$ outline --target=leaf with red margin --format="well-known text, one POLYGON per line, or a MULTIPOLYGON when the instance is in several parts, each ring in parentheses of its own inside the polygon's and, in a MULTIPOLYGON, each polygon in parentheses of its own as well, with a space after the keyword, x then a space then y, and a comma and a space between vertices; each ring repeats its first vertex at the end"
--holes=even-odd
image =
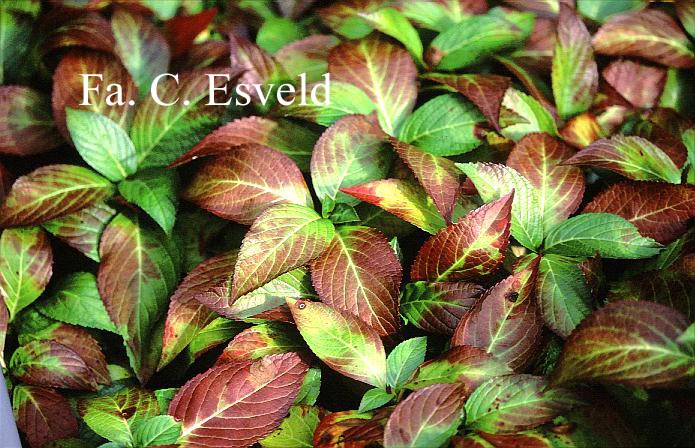
POLYGON ((535 290, 538 262, 536 261, 526 268, 506 278, 488 290, 472 309, 465 314, 457 326, 451 341, 453 346, 469 345, 483 349, 506 363, 515 370, 522 369, 531 359, 539 343, 543 324, 535 297, 535 290))
POLYGON ((35 301, 45 289, 52 275, 53 255, 49 239, 42 229, 35 227, 29 228, 5 229, 0 237, 0 303, 4 303, 9 313, 9 321, 13 320, 19 312, 35 301))
POLYGON ((160 74, 167 72, 170 60, 170 49, 164 36, 157 27, 140 14, 133 14, 123 8, 117 8, 111 17, 111 27, 115 40, 115 52, 120 58, 123 64, 128 70, 139 89, 141 98, 149 93, 151 84, 154 78, 160 74))
POLYGON ((413 379, 404 387, 415 390, 434 384, 445 383, 461 384, 467 396, 483 383, 492 378, 512 374, 513 372, 505 363, 492 355, 479 348, 470 346, 458 346, 433 359, 422 364, 416 372, 413 379))
POLYGON ((312 281, 323 303, 356 316, 372 327, 382 336, 394 334, 399 329, 398 306, 399 292, 402 275, 402 268, 386 237, 376 229, 360 226, 344 226, 338 228, 331 243, 321 256, 312 262, 311 267, 312 281))
POLYGON ((160 370, 169 363, 188 346, 198 333, 214 320, 216 307, 210 306, 209 303, 215 303, 221 298, 227 301, 231 287, 233 272, 237 257, 237 251, 233 251, 207 259, 190 271, 178 286, 170 300, 169 307, 164 329, 161 355, 158 368, 160 370))
POLYGON ((504 376, 492 379, 483 384, 473 392, 466 403, 466 427, 490 433, 512 433, 538 426, 565 412, 574 406, 582 403, 570 391, 560 388, 548 388, 548 383, 543 377, 522 374, 504 376))
POLYGON ((289 43, 277 51, 274 56, 275 60, 282 65, 290 79, 297 79, 302 74, 306 74, 306 82, 309 83, 323 81, 323 75, 328 72, 328 64, 327 60, 330 50, 341 42, 336 36, 330 35, 319 34, 309 36, 305 38, 289 43))
POLYGON ((235 299, 261 286, 282 274, 307 263, 320 256, 328 246, 334 235, 334 225, 328 220, 322 218, 312 209, 294 204, 281 204, 268 209, 258 217, 244 237, 235 268, 231 298, 235 299))
POLYGON ((336 309, 322 303, 287 298, 287 303, 292 313, 295 322, 300 333, 314 354, 331 368, 348 377, 378 387, 386 387, 386 357, 383 344, 376 331, 354 315, 336 309))
POLYGON ((416 226, 429 233, 434 234, 446 226, 446 222, 438 212, 433 201, 418 184, 408 180, 398 179, 386 179, 374 181, 348 188, 341 188, 340 191, 368 203, 376 206, 416 226))
POLYGON ((413 325, 427 332, 451 335, 455 329, 462 316, 473 306, 484 290, 481 286, 471 283, 438 282, 434 283, 422 282, 406 284, 401 298, 400 309, 401 314, 413 325))
POLYGON ((80 356, 84 362, 91 371, 97 384, 110 385, 111 381, 107 366, 106 359, 98 343, 91 335, 88 331, 83 328, 61 322, 50 326, 39 332, 23 335, 20 342, 51 340, 63 345, 70 349, 80 356))
POLYGON ((18 348, 13 354, 9 364, 9 369, 12 375, 24 383, 41 386, 64 388, 68 389, 93 391, 97 390, 97 383, 93 371, 75 351, 64 345, 54 341, 46 340, 40 341, 34 340, 18 348))
MULTIPOLYGON (((635 135, 648 140, 661 149, 669 156, 679 169, 682 169, 688 159, 688 150, 685 145, 688 131, 681 132, 677 127, 672 131, 667 130, 668 123, 662 124, 658 124, 654 121, 641 120, 637 122, 632 131, 635 135)), ((654 120, 651 116, 649 120, 654 120)))
POLYGON ((295 352, 268 356, 256 362, 237 362, 215 367, 195 377, 186 383, 172 401, 169 407, 169 413, 182 423, 182 434, 178 441, 181 447, 208 447, 222 443, 227 447, 246 447, 253 444, 276 428, 287 414, 290 407, 299 391, 308 367, 295 352))
POLYGON ((576 116, 567 121, 564 126, 559 132, 560 137, 567 143, 578 149, 584 148, 600 138, 605 138, 607 134, 597 119, 593 114, 587 112, 576 116))
POLYGON ((453 75, 433 73, 433 74, 424 75, 424 78, 447 86, 457 91, 465 96, 479 108, 488 121, 498 132, 500 131, 499 118, 500 107, 506 91, 511 84, 511 79, 507 77, 503 76, 487 74, 475 74, 453 75))
POLYGON ((417 254, 411 269, 411 280, 425 280, 437 282, 446 281, 457 281, 480 277, 494 272, 504 261, 506 249, 509 243, 512 202, 515 193, 511 192, 499 199, 474 210, 454 224, 448 226, 426 241, 417 254))
POLYGON ((590 35, 583 21, 571 6, 561 3, 559 7, 559 14, 557 30, 557 38, 554 49, 552 69, 552 85, 557 111, 560 117, 565 119, 588 110, 592 103, 598 89, 598 71, 593 52, 590 35))
POLYGON ((169 167, 176 167, 204 156, 221 154, 235 149, 243 145, 262 145, 280 151, 293 159, 303 171, 307 171, 313 148, 318 135, 311 130, 287 120, 279 119, 275 120, 256 116, 251 116, 234 120, 217 129, 205 137, 190 150, 173 162, 169 167))
POLYGON ((695 187, 684 185, 669 185, 661 183, 641 182, 624 182, 612 185, 600 193, 584 208, 583 213, 610 213, 618 215, 633 223, 642 235, 652 238, 661 243, 668 243, 682 235, 687 229, 689 219, 695 217, 695 187))
POLYGON ((94 261, 99 261, 98 246, 101 235, 108 222, 115 216, 116 210, 112 208, 104 202, 98 202, 93 205, 71 214, 50 220, 41 224, 44 229, 70 246, 81 252, 94 261))
POLYGON ((156 367, 149 364, 158 360, 149 360, 145 353, 153 347, 150 341, 158 320, 166 313, 166 307, 170 294, 178 282, 178 270, 177 261, 164 241, 163 233, 144 226, 135 215, 118 214, 107 226, 103 233, 99 248, 101 261, 97 278, 99 291, 108 313, 125 342, 131 364, 139 380, 143 383, 147 382, 156 367))
POLYGON ((628 60, 617 60, 612 62, 602 71, 602 75, 611 86, 634 106, 640 108, 650 108, 656 105, 663 90, 666 80, 666 69, 641 64, 628 60))
POLYGON ((226 155, 222 155, 206 161, 197 172, 188 186, 182 193, 183 198, 220 217, 248 225, 252 224, 259 215, 272 206, 285 203, 292 203, 313 208, 312 198, 301 172, 291 159, 278 151, 259 145, 244 145, 226 155))
POLYGON ((655 180, 678 184, 681 180, 680 170, 674 162, 664 151, 648 140, 637 136, 626 136, 618 134, 609 139, 602 139, 598 140, 566 160, 563 164, 574 165, 589 165, 607 169, 615 172, 633 180, 655 180))
POLYGON ((55 125, 67 141, 71 141, 66 125, 66 107, 94 112, 103 115, 112 120, 124 129, 128 129, 132 120, 135 108, 128 101, 135 101, 138 95, 137 88, 128 72, 114 56, 98 52, 82 50, 74 50, 64 55, 53 74, 52 106, 55 125), (106 98, 115 92, 105 89, 111 84, 121 85, 123 105, 106 105, 106 98), (90 89, 87 97, 89 105, 79 105, 84 102, 84 78, 79 74, 100 74, 103 78, 90 77, 88 87, 93 88, 99 86, 98 92, 90 89))
POLYGON ((656 387, 678 387, 693 376, 693 356, 677 344, 676 339, 689 327, 686 317, 673 309, 660 304, 642 301, 620 301, 611 303, 588 316, 567 339, 552 376, 552 384, 558 384, 579 381, 618 383, 630 386, 651 388, 656 387))
MULTIPOLYGON (((257 84, 261 85, 266 84, 278 83, 289 80, 289 76, 285 73, 284 68, 262 49, 244 37, 233 33, 229 35, 231 53, 230 54, 232 68, 244 72, 239 79, 239 83, 248 84, 257 84)), ((249 94, 253 101, 260 104, 260 99, 257 92, 249 90, 249 94)))
POLYGON ((332 80, 350 83, 363 90, 376 105, 379 122, 385 133, 394 135, 414 106, 417 94, 417 86, 416 82, 417 70, 411 56, 406 50, 391 43, 385 39, 374 35, 358 41, 345 42, 332 49, 328 58, 329 71, 332 80))
POLYGON ((21 86, 0 86, 0 154, 6 154, 24 156, 38 154, 52 149, 61 144, 61 138, 58 134, 52 120, 50 105, 48 99, 42 94, 30 88, 21 86))
POLYGON ((169 43, 172 58, 175 59, 183 55, 192 47, 194 39, 203 31, 208 27, 218 11, 215 7, 202 11, 197 14, 186 16, 176 16, 166 21, 164 25, 166 37, 169 43))
POLYGON ((147 96, 137 109, 130 133, 138 158, 138 168, 142 168, 167 166, 198 143, 200 139, 221 124, 226 107, 222 105, 209 105, 213 99, 219 104, 227 100, 210 96, 215 93, 210 87, 211 81, 208 75, 214 74, 214 89, 221 89, 240 74, 240 70, 218 69, 196 70, 178 75, 178 81, 170 76, 160 79, 157 86, 158 103, 153 96, 147 96))
POLYGON ((514 147, 507 160, 507 166, 515 169, 538 191, 539 209, 542 215, 544 231, 548 231, 577 211, 582 200, 585 189, 585 181, 582 171, 578 167, 562 166, 562 162, 576 153, 571 148, 547 134, 533 133, 525 136, 514 147))
POLYGON ((42 33, 46 33, 46 37, 41 46, 42 53, 46 54, 54 50, 72 47, 83 47, 107 53, 113 53, 115 44, 114 37, 109 22, 101 14, 94 12, 67 13, 64 9, 57 8, 47 12, 47 14, 40 16, 38 24, 42 33))
POLYGON ((442 446, 453 436, 464 417, 464 404, 467 397, 462 386, 457 384, 436 384, 414 392, 396 406, 385 427, 384 434, 384 444, 385 448, 431 446, 442 446))
POLYGON ((113 195, 114 187, 110 182, 87 168, 71 165, 49 165, 41 167, 30 173, 17 179, 12 187, 0 209, 0 227, 28 226, 38 224, 79 211, 113 195))
POLYGON ((269 322, 250 327, 237 334, 228 344, 215 363, 215 367, 226 363, 242 361, 252 361, 270 355, 306 350, 306 346, 294 327, 284 323, 269 322))
POLYGON ((629 12, 613 16, 600 28, 593 38, 593 47, 597 53, 615 56, 636 56, 671 67, 682 68, 689 68, 695 66, 695 56, 693 52, 693 46, 674 19, 665 12, 655 9, 646 9, 641 11, 629 12))
POLYGON ((355 206, 360 201, 339 191, 341 187, 350 187, 374 180, 383 179, 388 173, 391 163, 392 157, 390 152, 384 143, 385 135, 374 121, 362 115, 350 115, 338 120, 323 133, 316 143, 311 158, 311 171, 313 188, 322 203, 326 206, 332 203, 342 203, 355 206))
POLYGON ((342 446, 353 448, 365 448, 373 444, 383 444, 384 427, 391 412, 391 408, 382 408, 371 412, 359 413, 355 410, 334 412, 328 415, 321 420, 314 433, 313 444, 314 448, 336 448, 342 446))
POLYGON ((402 161, 406 163, 425 190, 432 199, 440 214, 450 222, 460 190, 461 174, 453 162, 448 159, 424 152, 413 146, 391 137, 389 140, 402 161))
POLYGON ((79 436, 78 422, 72 411, 69 401, 58 392, 51 389, 33 386, 18 385, 14 387, 12 405, 18 428, 26 437, 31 448, 42 448, 49 442, 64 438, 75 437, 79 436))
POLYGON ((358 15, 361 13, 367 13, 375 11, 387 5, 388 2, 381 0, 342 0, 326 7, 317 10, 317 14, 326 25, 338 34, 342 35, 349 39, 358 39, 367 35, 372 31, 372 27, 365 20, 358 15))

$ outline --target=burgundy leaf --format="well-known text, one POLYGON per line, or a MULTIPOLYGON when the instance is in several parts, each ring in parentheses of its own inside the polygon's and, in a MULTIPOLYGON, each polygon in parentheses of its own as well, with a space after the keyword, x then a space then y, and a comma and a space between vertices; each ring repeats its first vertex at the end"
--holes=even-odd
POLYGON ((346 448, 366 448, 374 444, 382 444, 384 436, 384 427, 391 412, 391 408, 381 408, 373 412, 359 413, 355 410, 335 412, 324 417, 319 423, 314 433, 313 444, 314 448, 336 448, 342 446, 346 448))
POLYGON ((31 448, 42 448, 49 442, 65 438, 75 437, 79 436, 77 419, 73 413, 69 401, 58 392, 47 388, 23 385, 17 385, 14 391, 13 408, 18 427, 26 437, 31 448))
POLYGON ((0 154, 6 154, 24 156, 38 154, 54 148, 62 143, 52 121, 50 106, 48 99, 38 92, 30 88, 21 86, 0 86, 0 154))
POLYGON ((41 18, 41 24, 48 34, 42 46, 43 53, 47 53, 57 49, 71 47, 84 47, 108 53, 113 53, 115 41, 109 22, 101 14, 94 12, 88 12, 77 14, 65 14, 64 10, 57 9, 51 11, 41 18))
POLYGON ((180 15, 173 17, 165 22, 165 33, 171 49, 173 59, 175 59, 185 54, 191 47, 196 36, 207 28, 218 11, 217 8, 211 8, 202 11, 196 14, 186 16, 180 15))
MULTIPOLYGON (((282 67, 269 55, 262 49, 244 37, 234 34, 229 35, 231 54, 231 64, 233 69, 241 69, 245 73, 239 78, 239 83, 254 84, 265 84, 283 80, 286 76, 282 67)), ((260 101, 257 92, 250 92, 251 97, 256 101, 260 101)))
POLYGON ((650 108, 656 105, 663 90, 666 79, 666 69, 654 67, 641 64, 628 60, 618 60, 612 62, 603 70, 602 75, 610 85, 634 106, 640 108, 650 108))

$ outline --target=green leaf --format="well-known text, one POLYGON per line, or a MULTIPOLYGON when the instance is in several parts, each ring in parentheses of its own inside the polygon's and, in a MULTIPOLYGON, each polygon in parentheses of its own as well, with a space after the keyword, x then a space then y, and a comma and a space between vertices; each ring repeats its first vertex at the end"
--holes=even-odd
POLYGON ((485 123, 485 119, 476 106, 458 94, 448 94, 438 96, 421 106, 406 119, 399 133, 399 139, 405 142, 410 143, 427 152, 435 155, 446 156, 461 154, 468 152, 480 145, 482 141, 476 136, 479 125, 485 123))
POLYGON ((32 23, 31 18, 16 11, 10 10, 5 3, 0 9, 0 84, 6 85, 13 79, 17 78, 19 70, 23 62, 30 40, 32 29, 32 23))
POLYGON ((534 250, 539 247, 543 239, 543 228, 540 211, 540 203, 538 193, 531 185, 529 181, 512 168, 500 164, 480 163, 457 163, 456 166, 464 172, 474 184, 483 201, 490 202, 514 191, 512 210, 511 233, 517 241, 529 249, 534 250))
POLYGON ((377 10, 358 14, 368 23, 373 27, 381 32, 390 36, 402 43, 420 65, 424 65, 423 56, 423 47, 419 36, 416 30, 404 16, 396 9, 390 7, 386 7, 377 10))
POLYGON ((5 229, 0 237, 0 307, 3 301, 9 312, 9 320, 12 321, 17 314, 36 300, 44 290, 52 275, 53 256, 49 239, 43 230, 37 227, 29 228, 5 229))
POLYGON ((122 180, 135 172, 137 168, 137 161, 134 146, 127 134, 120 126, 105 116, 89 111, 73 109, 68 107, 66 111, 67 126, 74 144, 81 157, 94 169, 113 182, 122 180))
POLYGON ((404 15, 415 22, 422 27, 435 31, 442 32, 473 15, 486 12, 487 8, 486 2, 474 1, 459 1, 433 2, 429 0, 410 0, 399 5, 403 14, 404 15))
POLYGON ((603 258, 618 258, 631 259, 648 258, 659 253, 662 246, 650 238, 642 237, 634 225, 620 216, 606 213, 586 213, 571 218, 552 229, 546 237, 545 248, 547 252, 570 256, 591 257, 597 253, 603 258))
POLYGON ((175 444, 181 433, 181 423, 176 421, 172 416, 166 415, 160 415, 151 417, 134 419, 131 425, 134 445, 138 447, 145 447, 175 444))
POLYGON ((314 354, 331 368, 346 376, 371 385, 382 388, 386 387, 386 357, 383 344, 377 332, 355 316, 337 310, 322 303, 287 298, 287 301, 298 329, 314 354))
POLYGON ((581 15, 598 22, 604 22, 610 17, 617 14, 633 10, 638 10, 645 7, 645 0, 613 0, 606 2, 600 2, 593 0, 576 0, 577 10, 581 15))
POLYGON ((258 217, 244 238, 235 269, 232 290, 232 298, 237 298, 263 285, 276 277, 297 267, 301 266, 318 257, 328 246, 334 234, 334 226, 329 220, 323 219, 312 209, 294 204, 283 204, 270 208, 258 217))
POLYGON ((519 140, 526 135, 533 132, 545 132, 553 136, 557 136, 558 134, 556 123, 549 111, 544 107, 534 98, 520 91, 513 88, 509 88, 504 97, 502 103, 503 108, 500 113, 500 118, 503 135, 515 141, 519 140), (505 126, 504 121, 505 108, 517 115, 521 119, 505 126))
POLYGON ((427 343, 427 337, 415 337, 402 342, 395 347, 387 357, 387 384, 394 389, 400 389, 404 384, 408 382, 417 368, 424 362, 427 343))
POLYGON ((314 432, 325 412, 320 408, 314 406, 302 405, 295 405, 290 408, 288 417, 286 417, 275 431, 259 441, 260 446, 267 448, 296 448, 305 447, 309 448, 313 447, 313 438, 314 432))
POLYGON ((191 341, 186 350, 186 361, 190 364, 209 350, 223 343, 228 341, 245 328, 247 325, 243 323, 230 320, 219 316, 210 323, 199 332, 195 336, 191 341))
POLYGON ((98 290, 96 278, 91 272, 76 272, 65 277, 51 292, 47 299, 41 302, 37 308, 39 312, 53 319, 75 325, 118 333, 105 308, 98 290))
POLYGON ((174 226, 178 204, 178 198, 177 193, 179 181, 177 172, 173 170, 146 170, 129 179, 124 180, 118 184, 119 193, 128 201, 142 208, 164 231, 167 235, 171 235, 174 226))
POLYGON ((505 376, 492 379, 478 387, 468 399, 466 403, 466 424, 467 428, 493 433, 512 433, 538 426, 551 420, 579 402, 570 392, 563 389, 547 389, 548 382, 541 377, 522 374, 505 376))
POLYGON ((586 281, 577 261, 556 255, 549 254, 543 256, 540 261, 537 285, 538 302, 545 322, 548 327, 560 336, 566 338, 591 311, 590 305, 591 301, 590 292, 586 281))
POLYGON ((303 38, 306 34, 306 30, 299 24, 287 18, 281 17, 268 17, 258 30, 256 37, 256 42, 259 47, 272 54, 277 52, 282 47, 292 42, 303 38))
POLYGON ((695 185, 695 129, 690 129, 682 133, 681 137, 684 145, 686 146, 688 153, 687 159, 689 167, 688 176, 687 180, 690 185, 695 185))
POLYGON ((363 396, 359 404, 358 413, 364 413, 381 407, 393 400, 396 396, 392 392, 387 392, 380 388, 375 388, 367 391, 363 396))
POLYGON ((520 46, 532 31, 534 20, 533 13, 511 12, 505 13, 498 8, 485 15, 472 16, 460 22, 444 31, 433 40, 427 53, 427 61, 438 69, 447 70, 459 69, 481 61, 489 55, 520 46))
POLYGON ((301 388, 295 400, 294 404, 298 405, 303 404, 313 406, 316 402, 321 390, 321 380, 322 376, 320 367, 310 367, 305 377, 301 388))
POLYGON ((558 32, 553 55, 552 72, 552 83, 554 97, 559 116, 565 119, 585 111, 590 107, 598 89, 598 71, 591 45, 591 36, 582 20, 572 8, 564 4, 560 4, 560 10, 558 26, 558 32))

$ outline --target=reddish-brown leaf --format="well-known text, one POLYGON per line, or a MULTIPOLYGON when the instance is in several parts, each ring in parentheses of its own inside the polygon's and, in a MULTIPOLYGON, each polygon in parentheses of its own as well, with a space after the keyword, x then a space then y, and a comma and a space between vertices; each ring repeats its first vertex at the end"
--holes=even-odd
POLYGON ((321 420, 314 433, 313 444, 314 448, 366 448, 383 442, 385 424, 392 410, 391 408, 381 408, 373 412, 359 413, 355 410, 336 412, 329 414, 321 420))
POLYGON ((411 269, 411 280, 427 280, 436 282, 461 280, 475 278, 492 273, 502 264, 509 241, 512 203, 514 195, 512 192, 471 212, 456 223, 448 226, 426 241, 419 251, 411 269))
POLYGON ((612 213, 621 216, 634 224, 642 235, 656 240, 662 243, 668 243, 678 237, 686 231, 688 226, 688 220, 695 217, 695 187, 687 185, 670 185, 661 183, 633 182, 622 182, 609 187, 599 194, 582 210, 587 213, 612 213))
POLYGON ((543 324, 534 293, 537 274, 537 261, 525 269, 514 274, 492 287, 478 302, 473 308, 464 315, 452 337, 452 346, 469 345, 481 348, 507 363, 515 370, 523 368, 531 359, 539 343, 543 324))
POLYGON ((320 257, 311 264, 312 280, 321 300, 332 307, 354 314, 372 327, 383 337, 397 332, 399 326, 398 309, 398 301, 402 268, 386 237, 378 230, 367 227, 340 227, 329 246, 320 257))
POLYGON ((213 446, 237 447, 244 448, 253 444, 277 427, 288 411, 299 391, 308 367, 295 352, 268 356, 256 362, 234 362, 213 368, 195 377, 186 383, 172 401, 169 408, 169 413, 182 423, 182 434, 178 441, 182 447, 194 447, 207 448, 213 446))
POLYGON ((21 86, 0 86, 0 154, 6 154, 24 156, 41 153, 60 145, 62 141, 52 121, 50 106, 48 99, 38 92, 30 88, 21 86))
POLYGON ((8 171, 2 163, 0 163, 0 204, 3 202, 8 192, 9 192, 14 181, 12 174, 8 171))
POLYGON ((216 361, 215 366, 237 361, 252 361, 265 356, 304 350, 306 347, 294 328, 286 324, 270 322, 249 327, 239 333, 230 341, 216 361))
POLYGON ((313 203, 308 188, 300 171, 291 159, 278 151, 259 145, 244 145, 225 155, 207 161, 200 169, 182 195, 186 199, 222 218, 249 225, 265 210, 277 204, 290 203, 312 207, 313 203))
POLYGON ((138 92, 135 84, 125 68, 111 55, 92 51, 76 50, 68 53, 62 58, 53 75, 53 85, 52 96, 53 114, 56 126, 67 141, 71 141, 66 125, 66 107, 99 113, 111 119, 125 129, 129 127, 135 109, 128 101, 137 99, 138 92), (106 98, 115 92, 106 90, 110 84, 117 84, 121 86, 124 105, 106 105, 106 98), (80 74, 97 74, 102 75, 102 79, 95 77, 90 77, 89 87, 99 87, 98 91, 91 90, 87 93, 89 106, 80 104, 84 102, 84 79, 80 74))
POLYGON ((173 60, 185 54, 191 47, 196 36, 206 29, 217 13, 217 8, 210 8, 193 15, 187 16, 176 16, 166 21, 164 25, 165 29, 165 33, 171 49, 173 60))
POLYGON ((460 191, 461 173, 451 160, 422 151, 415 147, 394 138, 389 139, 402 161, 406 163, 425 190, 432 199, 440 214, 450 221, 460 191))
POLYGON ((385 427, 384 434, 384 446, 387 448, 429 446, 443 446, 455 433, 464 416, 463 408, 467 397, 463 387, 458 384, 436 384, 416 391, 396 406, 385 427))
POLYGON ((440 74, 431 74, 425 76, 425 78, 449 87, 459 92, 465 96, 479 108, 488 121, 498 132, 500 131, 499 118, 500 107, 506 91, 511 86, 511 79, 507 77, 498 75, 484 74, 450 75, 440 74))
POLYGON ((60 48, 73 47, 84 47, 108 53, 113 53, 115 42, 109 21, 97 12, 86 12, 77 14, 67 13, 61 9, 50 10, 42 19, 40 23, 47 35, 42 45, 42 52, 47 53, 60 48))
POLYGON ((640 387, 679 387, 693 374, 692 351, 688 352, 677 344, 676 339, 684 333, 689 323, 685 316, 673 309, 660 304, 643 301, 619 301, 607 305, 588 316, 568 338, 553 373, 553 384, 575 381, 591 381, 609 383, 618 383, 640 387))
MULTIPOLYGON (((659 119, 650 117, 650 121, 642 121, 638 123, 633 130, 634 134, 652 142, 669 156, 679 169, 682 169, 688 157, 688 150, 683 142, 685 138, 681 139, 681 134, 685 131, 678 128, 681 126, 675 122, 665 123, 655 123, 659 119)), ((674 121, 679 120, 674 117, 674 121)))
MULTIPOLYGON (((284 69, 268 54, 262 49, 244 37, 234 33, 229 34, 231 65, 233 69, 240 69, 245 71, 239 79, 239 83, 254 84, 265 84, 284 80, 288 76, 284 73, 284 69)), ((254 101, 260 102, 257 91, 253 91, 248 93, 254 101)))
POLYGON ((657 102, 663 90, 666 79, 666 69, 641 64, 628 60, 618 60, 612 62, 602 71, 602 75, 610 85, 634 106, 640 108, 650 108, 657 104, 657 102))
POLYGON ((576 153, 571 148, 547 134, 542 133, 532 133, 526 135, 519 141, 511 152, 507 160, 507 165, 517 170, 538 191, 538 195, 544 230, 547 231, 567 218, 577 210, 582 200, 585 188, 585 183, 583 173, 578 167, 562 166, 562 162, 576 153))
POLYGON ((42 448, 49 442, 60 439, 79 436, 78 422, 67 399, 55 390, 41 387, 22 385, 16 385, 13 395, 13 409, 18 428, 24 433, 31 448, 42 448))
POLYGON ((598 31, 593 38, 593 46, 597 53, 615 56, 636 56, 668 66, 680 68, 689 68, 695 66, 695 58, 692 45, 675 20, 665 12, 655 9, 647 9, 640 11, 629 12, 612 16, 598 31))
POLYGON ((404 49, 377 35, 373 35, 358 41, 347 41, 332 49, 328 58, 329 70, 332 80, 350 83, 363 90, 376 105, 380 125, 387 134, 394 135, 415 104, 417 93, 416 77, 417 69, 409 53, 404 49))

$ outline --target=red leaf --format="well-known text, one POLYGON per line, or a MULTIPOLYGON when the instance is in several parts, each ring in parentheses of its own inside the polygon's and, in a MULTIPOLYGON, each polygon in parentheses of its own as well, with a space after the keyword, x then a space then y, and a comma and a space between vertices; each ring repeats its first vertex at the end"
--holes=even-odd
POLYGON ((652 238, 662 243, 668 243, 683 234, 688 229, 688 220, 695 217, 695 187, 684 185, 672 185, 660 183, 634 182, 622 182, 611 186, 599 194, 584 208, 583 213, 597 213, 602 212, 616 214, 632 222, 643 236, 652 238))
POLYGON ((511 152, 507 160, 507 165, 517 170, 537 190, 540 203, 540 210, 543 220, 545 232, 566 219, 577 210, 582 200, 585 188, 585 181, 582 171, 578 167, 562 166, 562 162, 576 153, 571 148, 547 134, 532 133, 526 135, 519 141, 511 152))
POLYGON ((636 56, 668 66, 680 68, 689 68, 695 66, 695 58, 693 54, 692 45, 675 20, 665 12, 655 9, 646 9, 641 11, 628 12, 611 17, 598 31, 593 38, 593 46, 597 53, 618 56, 636 56))
POLYGON ((288 325, 271 322, 257 325, 246 329, 237 334, 228 344, 215 363, 215 367, 232 362, 245 361, 252 361, 268 355, 273 355, 296 351, 306 350, 306 347, 294 328, 288 325))
POLYGON ((573 381, 593 381, 607 383, 617 383, 640 387, 678 387, 683 385, 692 374, 692 354, 682 350, 675 341, 689 325, 685 316, 671 308, 657 303, 638 301, 612 302, 585 318, 567 340, 553 373, 553 383, 558 384, 573 381))
POLYGON ((602 75, 610 85, 634 106, 640 108, 650 108, 656 105, 663 90, 666 79, 666 69, 654 67, 641 64, 628 60, 618 60, 612 62, 603 70, 602 75))
POLYGON ((14 392, 13 408, 18 427, 26 437, 31 448, 42 448, 49 442, 60 439, 79 436, 78 422, 72 411, 70 404, 66 398, 54 390, 40 387, 21 385, 17 385, 14 392))
POLYGON ((434 74, 429 75, 425 75, 425 79, 440 83, 453 89, 459 92, 465 96, 478 107, 491 125, 500 133, 499 117, 500 107, 506 91, 511 86, 511 79, 507 77, 497 75, 481 74, 453 75, 434 74))
POLYGON ((371 326, 382 336, 394 334, 399 328, 398 302, 402 268, 386 237, 380 231, 367 227, 341 227, 337 231, 332 242, 320 257, 311 264, 312 280, 321 300, 328 305, 355 315, 371 326))
MULTIPOLYGON (((73 47, 84 47, 108 53, 113 53, 115 42, 109 21, 97 12, 90 12, 68 13, 61 9, 53 9, 41 18, 40 25, 47 34, 42 46, 44 54, 60 48, 73 47)), ((91 74, 100 72, 87 72, 91 74)))
POLYGON ((111 119, 125 129, 129 127, 135 108, 128 102, 137 100, 138 92, 135 84, 125 68, 112 56, 98 52, 82 51, 75 50, 68 53, 62 58, 53 75, 53 89, 52 93, 53 113, 56 126, 67 141, 71 141, 66 125, 65 111, 66 107, 99 113, 111 119), (111 84, 117 84, 122 86, 124 106, 115 105, 111 106, 106 104, 106 98, 113 92, 107 92, 106 87, 111 84), (84 79, 80 74, 98 74, 103 75, 103 79, 90 77, 90 87, 100 86, 98 91, 90 90, 88 97, 89 106, 83 105, 84 79))
POLYGON ((400 157, 413 172, 420 183, 428 194, 433 200, 440 214, 450 221, 460 191, 461 173, 451 160, 424 152, 415 147, 394 138, 389 138, 391 143, 400 157))
POLYGON ((463 417, 463 409, 466 398, 463 387, 457 384, 436 384, 426 388, 416 391, 396 406, 387 423, 384 432, 384 447, 424 446, 423 443, 431 443, 438 446, 448 441, 455 433, 457 428, 463 417))
POLYGON ((492 273, 502 264, 509 241, 512 201, 514 196, 512 192, 471 212, 456 223, 448 226, 426 241, 419 251, 411 269, 411 280, 426 280, 438 282, 469 279, 492 273))
POLYGON ((191 47, 196 36, 207 28, 219 10, 213 7, 196 14, 188 16, 176 16, 166 21, 164 25, 166 37, 169 42, 172 53, 172 58, 175 59, 185 54, 191 47))
POLYGON ((32 155, 44 152, 60 145, 62 139, 57 133, 52 121, 50 106, 47 98, 35 90, 21 86, 0 86, 0 154, 6 154, 22 156, 32 155))
POLYGON ((391 412, 390 408, 383 408, 370 413, 359 413, 355 410, 335 412, 328 415, 321 420, 314 433, 313 444, 314 448, 366 448, 375 444, 382 444, 384 435, 384 426, 391 412))
POLYGON ((243 145, 227 155, 220 156, 206 162, 196 174, 187 188, 182 194, 184 198, 222 218, 249 225, 263 212, 274 205, 285 203, 292 203, 312 207, 313 203, 308 188, 300 171, 291 159, 278 151, 259 145, 243 145))
POLYGON ((178 442, 184 447, 194 447, 207 448, 211 446, 239 447, 244 448, 253 444, 276 428, 288 412, 290 406, 298 394, 308 367, 295 352, 279 355, 272 355, 255 362, 236 362, 213 368, 195 377, 186 383, 172 401, 169 408, 169 413, 182 423, 182 434, 178 442))
POLYGON ((469 345, 481 348, 509 364, 514 370, 521 369, 530 361, 538 345, 543 325, 534 294, 537 271, 537 261, 529 267, 508 277, 490 289, 461 320, 452 338, 452 346, 469 345))

